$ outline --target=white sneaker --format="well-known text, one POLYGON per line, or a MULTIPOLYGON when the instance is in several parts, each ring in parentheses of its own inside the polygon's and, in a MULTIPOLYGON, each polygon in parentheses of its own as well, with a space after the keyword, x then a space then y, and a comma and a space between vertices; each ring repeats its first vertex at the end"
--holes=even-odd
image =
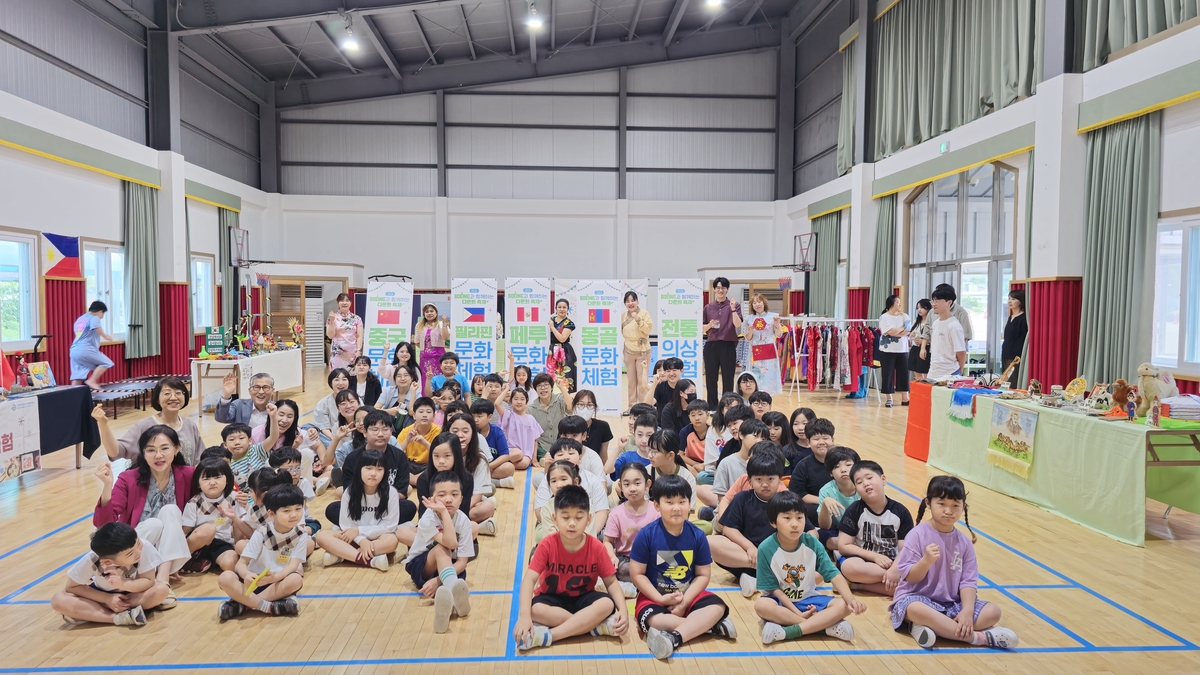
POLYGON ((752 597, 756 591, 756 579, 746 574, 742 574, 739 579, 740 585, 740 590, 743 597, 748 598, 752 597))
POLYGON ((637 597, 638 591, 635 585, 631 582, 627 582, 621 581, 620 585, 623 591, 624 597, 630 599, 637 597))
POLYGON ((493 479, 492 482, 493 486, 496 487, 511 489, 515 489, 515 478, 511 476, 499 479, 493 479))
POLYGON ((532 635, 527 639, 523 639, 517 643, 517 649, 523 651, 540 647, 549 647, 552 643, 552 635, 549 628, 545 626, 535 624, 533 628, 532 635))
POLYGON ((764 645, 785 640, 786 634, 783 627, 777 623, 769 622, 764 622, 762 630, 762 640, 764 645))
POLYGON ((322 496, 331 484, 330 476, 326 475, 317 479, 314 491, 316 496, 322 496))
POLYGON ((451 614, 454 608, 454 602, 450 591, 446 586, 442 586, 437 589, 434 598, 434 608, 435 612, 434 621, 434 632, 438 634, 444 634, 448 629, 451 614))
POLYGON ((120 626, 144 626, 147 622, 144 610, 140 605, 114 615, 114 624, 120 626))
POLYGON ((674 642, 668 633, 651 627, 647 633, 646 638, 647 645, 655 658, 661 660, 666 660, 673 654, 674 648, 674 642))
POLYGON ((498 503, 494 495, 489 495, 484 497, 482 501, 490 502, 494 507, 498 507, 498 503))
POLYGON ((919 625, 914 623, 910 629, 910 633, 920 647, 927 649, 932 649, 936 641, 937 637, 930 627, 919 625))
POLYGON ((323 566, 328 567, 343 562, 343 559, 327 551, 323 555, 323 566))
POLYGON ((479 535, 495 536, 497 532, 497 526, 494 518, 489 518, 479 524, 479 535))
POLYGON ((372 557, 370 563, 370 567, 385 572, 388 570, 389 566, 388 555, 377 555, 372 557))
POLYGON ((846 641, 852 641, 854 637, 854 631, 852 626, 847 620, 842 620, 825 630, 826 635, 846 641))
POLYGON ((616 636, 614 621, 615 621, 615 612, 613 615, 609 615, 607 618, 588 633, 593 636, 616 636))
POLYGON ((456 577, 446 587, 450 591, 453 603, 453 608, 459 617, 467 617, 471 610, 469 598, 469 590, 465 581, 456 577))
POLYGON ((983 631, 979 631, 976 633, 982 633, 986 640, 986 646, 993 648, 1008 649, 1013 649, 1017 647, 1019 643, 1019 639, 1015 632, 1009 629, 1001 627, 994 627, 983 631))

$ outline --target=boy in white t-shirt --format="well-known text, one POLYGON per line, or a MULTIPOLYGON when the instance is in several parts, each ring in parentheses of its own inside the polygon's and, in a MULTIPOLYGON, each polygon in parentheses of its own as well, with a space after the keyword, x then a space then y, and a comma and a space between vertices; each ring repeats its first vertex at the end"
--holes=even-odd
POLYGON ((464 618, 470 613, 469 592, 465 580, 466 564, 475 554, 472 532, 472 524, 468 516, 461 511, 462 487, 458 474, 452 471, 440 471, 431 478, 431 496, 423 499, 426 509, 418 521, 416 534, 405 562, 405 567, 418 591, 434 600, 434 633, 446 633, 452 613, 464 618))
POLYGON ((61 614, 68 624, 75 625, 89 622, 133 626, 146 625, 145 611, 158 606, 168 596, 169 586, 155 581, 157 568, 164 563, 156 549, 148 542, 139 538, 133 527, 122 522, 111 522, 101 526, 92 536, 89 553, 80 558, 67 572, 68 579, 65 588, 54 595, 51 601, 52 608, 61 614))
POLYGON ((956 295, 952 289, 939 287, 932 295, 931 303, 938 320, 933 324, 930 354, 930 368, 926 378, 935 382, 941 382, 961 373, 966 363, 966 343, 963 327, 951 312, 956 295))
POLYGON ((218 614, 222 622, 240 615, 251 609, 271 615, 295 616, 300 608, 295 596, 303 584, 302 566, 306 560, 309 536, 303 525, 305 498, 300 488, 294 485, 278 485, 269 489, 263 499, 268 515, 268 522, 251 536, 234 570, 223 572, 218 579, 219 586, 232 599, 222 603, 218 614))
MULTIPOLYGON (((559 438, 552 445, 547 455, 552 461, 567 460, 579 468, 579 484, 588 492, 591 503, 592 522, 588 529, 589 535, 602 532, 607 521, 610 508, 607 489, 603 481, 590 471, 584 470, 581 462, 584 455, 584 446, 579 442, 570 438, 559 438)), ((548 482, 544 481, 537 488, 535 496, 535 519, 541 523, 541 508, 551 501, 553 496, 548 482)))

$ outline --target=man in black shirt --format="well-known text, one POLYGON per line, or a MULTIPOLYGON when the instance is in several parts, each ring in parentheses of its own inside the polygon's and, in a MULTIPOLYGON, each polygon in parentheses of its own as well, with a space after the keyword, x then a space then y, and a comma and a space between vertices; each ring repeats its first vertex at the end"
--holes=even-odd
POLYGON ((676 384, 681 378, 683 366, 683 360, 674 356, 662 360, 662 370, 654 374, 653 380, 655 387, 643 402, 655 404, 657 415, 661 415, 663 408, 672 401, 676 384))
MULTIPOLYGON (((359 464, 363 453, 367 450, 374 450, 382 453, 387 465, 387 474, 386 479, 396 490, 399 495, 399 515, 401 523, 411 522, 416 515, 418 507, 406 498, 409 492, 410 466, 406 453, 391 442, 393 430, 393 419, 388 413, 381 411, 371 411, 363 420, 365 444, 352 450, 345 458, 342 468, 342 475, 348 477, 353 475, 360 470, 359 464)), ((327 506, 325 514, 328 520, 336 527, 340 521, 340 501, 335 500, 327 506)), ((349 478, 344 481, 349 484, 349 478)))

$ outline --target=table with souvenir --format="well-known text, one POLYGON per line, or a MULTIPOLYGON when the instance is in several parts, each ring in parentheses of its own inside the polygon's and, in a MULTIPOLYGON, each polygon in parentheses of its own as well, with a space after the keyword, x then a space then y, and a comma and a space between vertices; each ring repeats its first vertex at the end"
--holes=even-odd
POLYGON ((202 402, 201 415, 208 410, 210 401, 215 406, 212 395, 206 402, 206 393, 220 395, 221 381, 228 372, 234 372, 238 381, 238 397, 248 398, 251 379, 255 373, 266 373, 274 377, 274 387, 277 392, 297 388, 304 389, 304 326, 294 319, 288 319, 290 339, 285 340, 280 336, 252 330, 248 315, 243 317, 236 332, 218 326, 209 329, 209 335, 198 357, 191 360, 192 396, 202 402))

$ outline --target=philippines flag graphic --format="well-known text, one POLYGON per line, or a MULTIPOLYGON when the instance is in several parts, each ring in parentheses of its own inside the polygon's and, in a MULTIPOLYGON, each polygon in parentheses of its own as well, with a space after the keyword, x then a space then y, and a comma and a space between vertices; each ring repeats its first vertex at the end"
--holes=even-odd
POLYGON ((46 233, 42 233, 43 249, 42 271, 44 276, 70 278, 82 278, 79 248, 79 238, 46 233))
POLYGON ((398 325, 400 322, 400 310, 377 310, 377 316, 376 325, 398 325))
POLYGON ((594 324, 605 324, 610 322, 610 309, 589 309, 589 323, 594 324))
POLYGON ((486 310, 482 307, 464 307, 464 314, 463 323, 484 323, 485 321, 486 310))
POLYGON ((539 322, 539 307, 522 307, 516 307, 517 315, 517 322, 539 322))

